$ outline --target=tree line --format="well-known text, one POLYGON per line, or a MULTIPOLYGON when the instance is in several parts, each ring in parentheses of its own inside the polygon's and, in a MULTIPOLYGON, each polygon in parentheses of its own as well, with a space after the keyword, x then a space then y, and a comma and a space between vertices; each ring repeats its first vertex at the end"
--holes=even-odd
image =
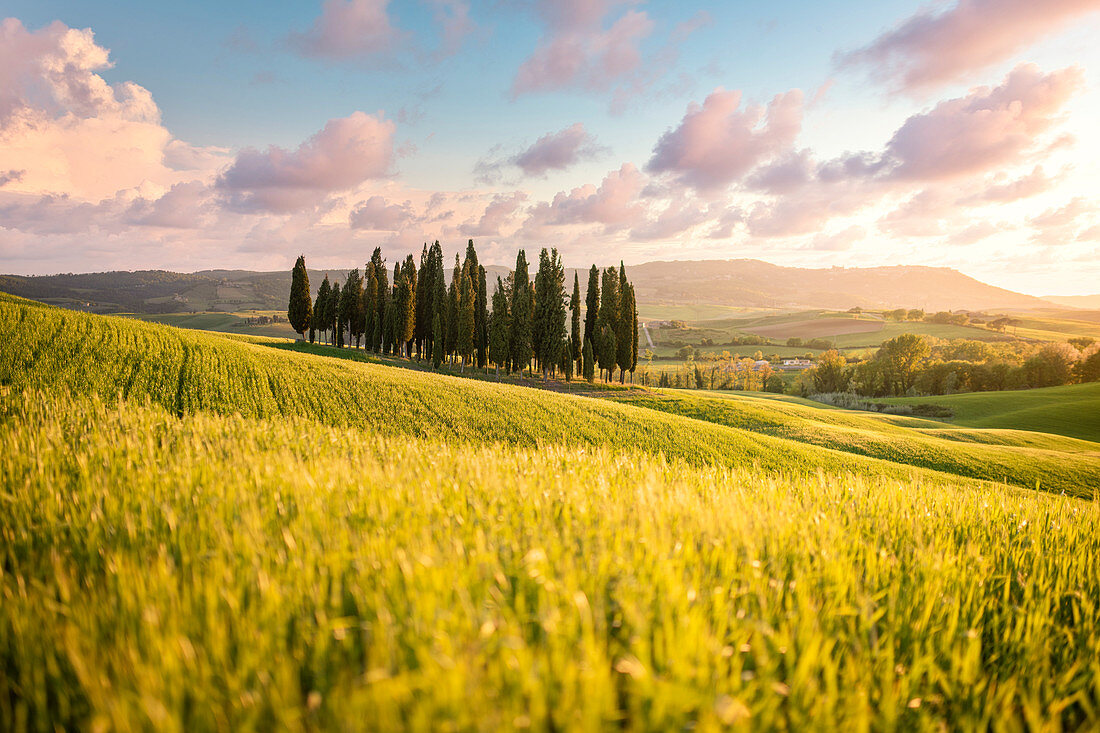
POLYGON ((347 273, 343 284, 325 277, 313 300, 304 256, 299 256, 292 272, 288 320, 301 337, 315 343, 319 338, 332 346, 362 348, 375 353, 431 362, 434 369, 447 364, 497 370, 509 374, 526 370, 548 379, 559 375, 570 381, 576 373, 593 382, 597 371, 609 382, 618 368, 620 384, 637 369, 638 335, 636 297, 624 267, 590 268, 583 306, 578 273, 574 275, 572 293, 566 291, 565 272, 558 250, 542 248, 533 282, 524 249, 518 251, 514 270, 504 278, 498 277, 492 291, 487 287, 485 267, 479 264, 473 240, 469 240, 463 259, 456 252, 452 277, 447 281, 441 244, 424 245, 418 266, 411 253, 391 270, 377 247, 362 272, 357 268, 347 273))

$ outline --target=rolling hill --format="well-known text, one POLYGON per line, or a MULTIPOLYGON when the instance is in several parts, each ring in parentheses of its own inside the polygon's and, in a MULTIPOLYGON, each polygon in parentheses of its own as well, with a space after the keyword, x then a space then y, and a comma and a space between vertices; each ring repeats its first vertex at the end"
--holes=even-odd
POLYGON ((972 478, 981 464, 996 461, 1026 485, 1054 459, 1089 483, 1091 443, 1044 434, 976 429, 808 407, 795 401, 607 392, 632 404, 515 387, 275 348, 273 340, 214 334, 63 310, 0 294, 0 729, 208 730, 271 729, 543 730, 906 729, 1091 729, 1100 724, 1100 547, 1098 502, 972 478))
MULTIPOLYGON (((1023 310, 1050 307, 1050 302, 991 286, 948 268, 912 267, 844 268, 816 269, 785 267, 748 259, 730 260, 649 262, 627 268, 640 305, 652 312, 706 312, 709 318, 728 314, 727 308, 819 308, 844 310, 854 306, 870 308, 920 308, 928 311, 949 310, 1023 310)), ((160 313, 198 311, 284 310, 290 283, 290 272, 255 272, 235 270, 210 270, 187 274, 153 271, 28 276, 0 275, 0 290, 50 303, 96 312, 160 313)), ((507 267, 487 266, 488 282, 509 272, 507 267)), ((315 291, 326 272, 310 269, 310 281, 315 291)), ((346 269, 326 271, 342 279, 346 269)), ((586 271, 579 272, 583 289, 587 279, 586 271)), ((565 277, 571 282, 575 271, 568 270, 565 277)))

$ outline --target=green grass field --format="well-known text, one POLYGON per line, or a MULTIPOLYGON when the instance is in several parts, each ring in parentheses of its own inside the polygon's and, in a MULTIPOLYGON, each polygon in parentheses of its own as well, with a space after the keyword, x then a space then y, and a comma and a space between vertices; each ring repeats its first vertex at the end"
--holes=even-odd
POLYGON ((936 469, 854 454, 840 444, 857 432, 905 446, 924 433, 929 456, 948 443, 960 450, 1060 451, 1065 462, 1086 458, 1090 444, 1047 435, 951 428, 806 406, 795 400, 702 395, 675 408, 573 396, 278 349, 264 338, 210 334, 63 311, 0 295, 0 647, 0 730, 237 730, 398 729, 429 730, 1094 729, 1100 720, 1100 503, 1044 491, 1024 490, 936 469), (807 434, 845 430, 835 449, 778 435, 812 419, 807 434))
POLYGON ((888 403, 900 404, 921 402, 949 407, 954 413, 953 424, 979 428, 1006 428, 1051 433, 1100 442, 1100 382, 1082 384, 1027 390, 995 392, 983 392, 915 398, 891 398, 880 401, 888 403))

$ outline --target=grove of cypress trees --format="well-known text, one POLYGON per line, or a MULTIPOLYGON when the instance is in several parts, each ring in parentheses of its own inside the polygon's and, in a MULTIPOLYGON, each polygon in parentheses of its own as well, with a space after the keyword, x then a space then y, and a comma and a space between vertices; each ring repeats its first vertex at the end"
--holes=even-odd
POLYGON ((441 313, 437 311, 434 316, 433 321, 433 342, 431 352, 431 357, 433 369, 438 369, 441 365, 443 361, 444 351, 444 330, 441 313))
POLYGON ((372 342, 371 346, 373 351, 378 352, 382 351, 385 335, 386 312, 390 295, 390 288, 388 280, 388 273, 385 261, 381 254, 380 248, 375 248, 371 258, 371 265, 376 278, 377 297, 376 302, 376 315, 374 321, 375 332, 371 335, 372 342))
POLYGON ((495 364, 497 379, 500 380, 500 366, 508 363, 510 355, 509 348, 510 321, 508 295, 504 285, 498 276, 496 290, 493 296, 493 308, 489 322, 488 359, 495 364))
POLYGON ((532 354, 531 339, 533 297, 525 252, 521 248, 517 255, 509 310, 510 317, 509 350, 513 368, 519 370, 530 363, 532 354))
POLYGON ((364 320, 362 310, 362 278, 359 271, 356 267, 347 276, 341 297, 341 316, 349 331, 349 339, 354 338, 356 348, 360 347, 364 320))
POLYGON ((316 324, 321 334, 321 340, 325 339, 328 328, 327 308, 331 288, 327 274, 326 274, 318 291, 313 310, 313 320, 316 324))
POLYGON ((589 382, 594 381, 595 375, 595 359, 593 351, 593 343, 591 339, 585 339, 582 354, 582 375, 585 380, 589 382))
POLYGON ((299 255, 292 271, 292 280, 287 314, 288 320, 294 330, 304 339, 304 332, 311 327, 313 307, 310 291, 308 273, 303 255, 299 255))

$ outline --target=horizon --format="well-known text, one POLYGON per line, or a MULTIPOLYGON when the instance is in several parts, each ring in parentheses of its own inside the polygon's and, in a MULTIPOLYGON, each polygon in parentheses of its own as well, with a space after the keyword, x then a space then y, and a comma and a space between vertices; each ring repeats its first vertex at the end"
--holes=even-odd
POLYGON ((702 2, 679 6, 618 0, 489 4, 454 1, 335 0, 267 9, 263 15, 205 2, 178 9, 124 2, 101 8, 74 2, 15 0, 0 28, 0 269, 18 275, 118 271, 289 270, 299 252, 317 270, 335 270, 381 246, 389 259, 419 253, 422 242, 476 242, 483 263, 510 267, 517 249, 558 248, 567 264, 599 258, 627 264, 746 259, 799 268, 945 267, 993 286, 1038 297, 1097 294, 1100 277, 1100 140, 1098 2, 963 0, 931 6, 918 2, 796 4, 762 11, 702 2))

